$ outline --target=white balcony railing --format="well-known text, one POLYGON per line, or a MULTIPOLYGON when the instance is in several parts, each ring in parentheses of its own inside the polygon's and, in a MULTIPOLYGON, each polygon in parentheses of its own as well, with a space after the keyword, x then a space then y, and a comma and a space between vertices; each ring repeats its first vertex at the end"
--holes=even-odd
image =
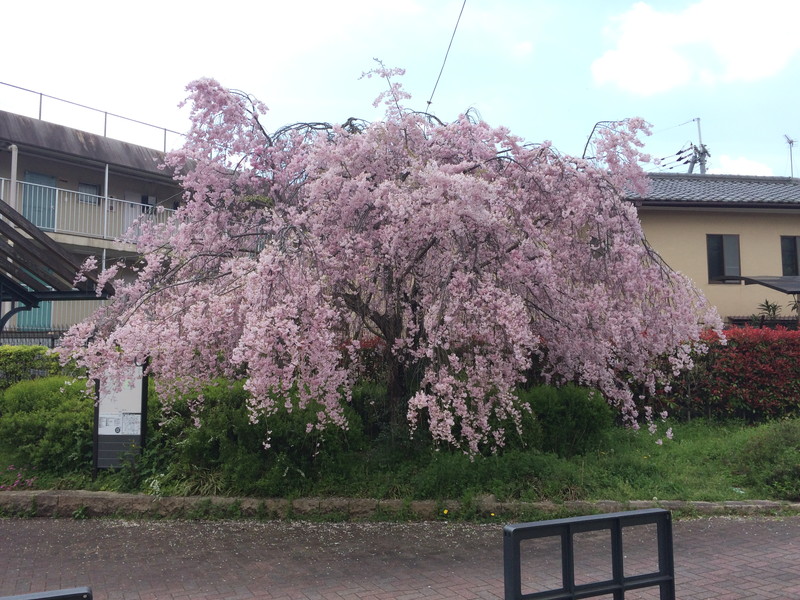
MULTIPOLYGON (((133 239, 137 237, 136 225, 143 222, 165 223, 175 210, 117 199, 24 182, 17 182, 16 209, 42 230, 108 240, 133 239)), ((10 202, 10 180, 0 178, 0 201, 10 202)))

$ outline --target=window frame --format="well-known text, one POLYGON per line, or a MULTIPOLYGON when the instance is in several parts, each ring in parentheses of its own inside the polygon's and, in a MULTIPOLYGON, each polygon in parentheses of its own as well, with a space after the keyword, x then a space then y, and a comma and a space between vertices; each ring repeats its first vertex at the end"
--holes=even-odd
POLYGON ((781 251, 781 271, 783 276, 796 276, 800 275, 800 236, 788 236, 780 235, 781 251), (787 255, 791 255, 791 260, 787 261, 787 255))
POLYGON ((99 205, 100 197, 100 185, 82 182, 79 182, 78 186, 77 197, 80 203, 92 205, 96 206, 99 205), (91 193, 85 188, 92 188, 93 193, 91 193))
POLYGON ((741 259, 740 238, 739 234, 706 234, 706 241, 708 278, 708 284, 741 284, 740 280, 723 281, 719 277, 741 277, 741 259))

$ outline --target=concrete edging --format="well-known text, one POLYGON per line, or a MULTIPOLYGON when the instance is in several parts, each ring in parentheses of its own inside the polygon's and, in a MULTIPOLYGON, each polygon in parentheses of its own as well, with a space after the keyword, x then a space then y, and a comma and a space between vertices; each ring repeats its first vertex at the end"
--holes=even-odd
POLYGON ((493 496, 483 496, 464 507, 460 501, 418 501, 347 498, 302 498, 298 499, 207 497, 165 497, 140 494, 66 490, 0 491, 0 516, 85 518, 92 517, 165 518, 227 518, 365 520, 426 520, 438 518, 485 517, 524 518, 532 515, 557 516, 603 513, 648 508, 663 508, 692 515, 767 515, 800 513, 800 503, 758 500, 718 502, 678 501, 570 501, 562 503, 544 502, 498 502, 493 496))

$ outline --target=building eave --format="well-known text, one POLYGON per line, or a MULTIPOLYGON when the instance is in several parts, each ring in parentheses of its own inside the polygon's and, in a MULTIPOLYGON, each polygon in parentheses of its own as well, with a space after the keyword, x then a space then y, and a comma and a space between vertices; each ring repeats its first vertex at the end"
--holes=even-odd
POLYGON ((0 110, 0 145, 15 144, 21 153, 88 166, 103 168, 107 165, 115 172, 155 180, 167 184, 176 185, 171 173, 161 169, 165 156, 164 152, 60 125, 0 110))

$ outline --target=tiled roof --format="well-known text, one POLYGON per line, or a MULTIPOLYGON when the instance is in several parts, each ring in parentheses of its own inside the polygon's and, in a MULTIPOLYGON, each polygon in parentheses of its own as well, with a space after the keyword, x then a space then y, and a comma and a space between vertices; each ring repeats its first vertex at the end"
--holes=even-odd
POLYGON ((743 205, 755 206, 772 205, 796 205, 800 208, 800 179, 784 177, 745 176, 733 175, 707 175, 668 173, 650 173, 651 189, 644 198, 631 197, 644 206, 651 205, 743 205))

